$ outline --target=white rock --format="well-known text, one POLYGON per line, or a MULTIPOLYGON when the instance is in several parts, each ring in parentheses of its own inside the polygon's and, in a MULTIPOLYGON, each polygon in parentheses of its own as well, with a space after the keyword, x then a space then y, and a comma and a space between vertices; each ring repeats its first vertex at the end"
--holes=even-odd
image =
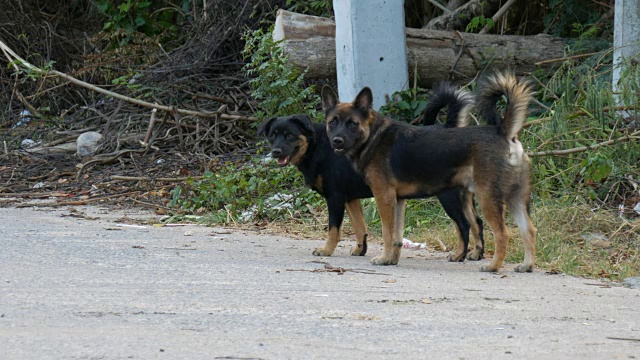
POLYGON ((31 139, 24 139, 21 143, 21 148, 26 149, 31 148, 39 144, 31 139))
POLYGON ((76 155, 79 157, 83 157, 90 156, 94 154, 103 136, 97 132, 91 131, 83 133, 78 137, 76 141, 77 149, 76 155))

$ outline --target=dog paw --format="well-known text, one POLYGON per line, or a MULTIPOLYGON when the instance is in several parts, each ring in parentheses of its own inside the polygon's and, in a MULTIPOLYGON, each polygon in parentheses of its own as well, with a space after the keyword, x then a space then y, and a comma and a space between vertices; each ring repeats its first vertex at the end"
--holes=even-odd
POLYGON ((521 264, 519 265, 518 265, 513 269, 517 272, 522 272, 520 273, 527 272, 532 272, 533 270, 533 265, 529 264, 521 264))
POLYGON ((466 258, 467 260, 478 261, 483 259, 483 251, 482 251, 478 249, 475 249, 468 253, 466 258))
POLYGON ((483 272, 496 272, 500 269, 493 266, 491 264, 487 264, 480 267, 480 271, 483 272))
POLYGON ((452 253, 448 255, 447 260, 450 262, 463 262, 465 258, 464 255, 465 254, 456 254, 452 253))
POLYGON ((351 251, 351 256, 363 256, 365 255, 367 250, 366 247, 362 248, 363 247, 354 246, 351 251))
POLYGON ((313 252, 312 254, 315 256, 327 256, 327 257, 332 255, 332 252, 329 252, 327 251, 323 248, 316 248, 313 252))
POLYGON ((375 265, 397 265, 398 261, 398 259, 393 259, 393 258, 382 255, 381 256, 377 256, 371 259, 371 263, 375 265))

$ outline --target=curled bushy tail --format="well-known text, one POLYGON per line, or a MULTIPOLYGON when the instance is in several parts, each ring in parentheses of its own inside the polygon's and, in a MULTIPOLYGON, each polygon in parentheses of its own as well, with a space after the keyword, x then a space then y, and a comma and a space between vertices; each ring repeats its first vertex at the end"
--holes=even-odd
POLYGON ((498 132, 510 140, 515 138, 522 127, 526 119, 528 106, 533 96, 533 92, 527 81, 517 79, 513 73, 496 73, 489 76, 480 83, 478 93, 478 109, 482 117, 490 124, 498 126, 498 132), (507 97, 507 105, 504 113, 504 117, 501 117, 497 110, 497 102, 503 96, 507 97))
POLYGON ((447 111, 447 119, 444 126, 448 128, 467 126, 469 114, 474 104, 474 99, 471 93, 448 82, 440 82, 434 89, 434 93, 427 105, 423 117, 423 125, 434 125, 438 114, 444 106, 448 106, 447 111))

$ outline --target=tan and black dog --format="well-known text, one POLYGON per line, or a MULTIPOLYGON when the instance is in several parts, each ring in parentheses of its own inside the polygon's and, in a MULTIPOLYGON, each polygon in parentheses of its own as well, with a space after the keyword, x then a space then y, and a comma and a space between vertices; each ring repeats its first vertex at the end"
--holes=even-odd
MULTIPOLYGON (((294 115, 290 116, 268 119, 259 126, 258 135, 266 135, 271 147, 271 153, 281 166, 294 164, 304 175, 306 185, 320 193, 327 201, 329 216, 329 231, 325 246, 312 251, 315 256, 331 256, 339 241, 345 207, 357 238, 357 244, 351 251, 351 255, 364 256, 367 250, 367 230, 361 206, 360 199, 374 196, 362 176, 355 171, 349 160, 344 156, 335 153, 329 141, 324 124, 313 123, 307 115, 294 115)), ((483 257, 484 241, 482 234, 483 225, 473 206, 473 199, 463 196, 457 188, 438 194, 438 198, 446 212, 454 221, 462 243, 468 246, 470 230, 474 240, 474 250, 468 254, 467 259, 478 260, 483 257)), ((448 107, 446 124, 424 127, 430 129, 462 126, 466 125, 469 111, 474 103, 470 93, 445 83, 436 89, 427 106, 423 119, 424 125, 433 125, 441 108, 448 107)), ((461 261, 465 259, 466 252, 457 254, 451 261, 461 261)))
MULTIPOLYGON (((493 231, 496 243, 496 251, 491 263, 481 267, 481 271, 499 271, 506 255, 509 237, 504 218, 507 206, 515 219, 523 238, 525 251, 524 262, 514 269, 519 272, 532 272, 535 262, 535 243, 536 231, 529 217, 530 185, 530 163, 517 136, 525 119, 532 92, 527 83, 517 80, 512 74, 496 74, 487 78, 480 87, 478 98, 479 108, 492 125, 430 130, 385 118, 372 109, 372 91, 364 87, 352 103, 340 103, 334 91, 328 85, 323 88, 322 97, 328 135, 335 152, 347 155, 359 173, 363 174, 374 195, 381 219, 384 242, 383 254, 372 259, 372 264, 389 265, 398 263, 401 249, 406 199, 429 196, 451 189, 462 189, 469 198, 475 193, 485 217, 493 231), (503 95, 507 97, 507 104, 503 119, 497 114, 496 103, 503 95)), ((458 247, 459 253, 464 251, 462 242, 458 247)))

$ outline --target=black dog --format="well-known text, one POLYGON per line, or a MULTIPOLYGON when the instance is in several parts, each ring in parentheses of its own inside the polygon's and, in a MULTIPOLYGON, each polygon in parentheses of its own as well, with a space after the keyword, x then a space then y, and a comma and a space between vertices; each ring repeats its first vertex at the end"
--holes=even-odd
MULTIPOLYGON (((340 238, 340 230, 346 208, 356 235, 357 244, 351 251, 351 255, 364 256, 367 250, 367 230, 361 205, 360 199, 374 197, 362 176, 356 172, 347 157, 335 153, 329 141, 324 124, 313 123, 307 115, 294 115, 286 117, 272 118, 262 123, 258 130, 258 135, 266 135, 272 149, 271 154, 282 167, 293 163, 304 175, 306 185, 318 192, 326 199, 329 213, 329 234, 324 247, 315 249, 312 255, 319 256, 332 256, 340 238)), ((473 206, 473 199, 463 196, 458 190, 448 190, 437 195, 445 211, 456 223, 461 243, 469 244, 469 229, 473 233, 475 244, 474 251, 470 253, 469 259, 477 260, 482 259, 484 244, 482 229, 483 225, 473 206)), ((442 83, 435 91, 427 106, 423 119, 424 125, 433 125, 441 108, 448 106, 447 122, 433 127, 458 127, 466 125, 469 111, 473 105, 473 100, 470 94, 447 83, 442 83)), ((464 253, 450 256, 449 261, 463 261, 467 252, 465 247, 464 253)))

